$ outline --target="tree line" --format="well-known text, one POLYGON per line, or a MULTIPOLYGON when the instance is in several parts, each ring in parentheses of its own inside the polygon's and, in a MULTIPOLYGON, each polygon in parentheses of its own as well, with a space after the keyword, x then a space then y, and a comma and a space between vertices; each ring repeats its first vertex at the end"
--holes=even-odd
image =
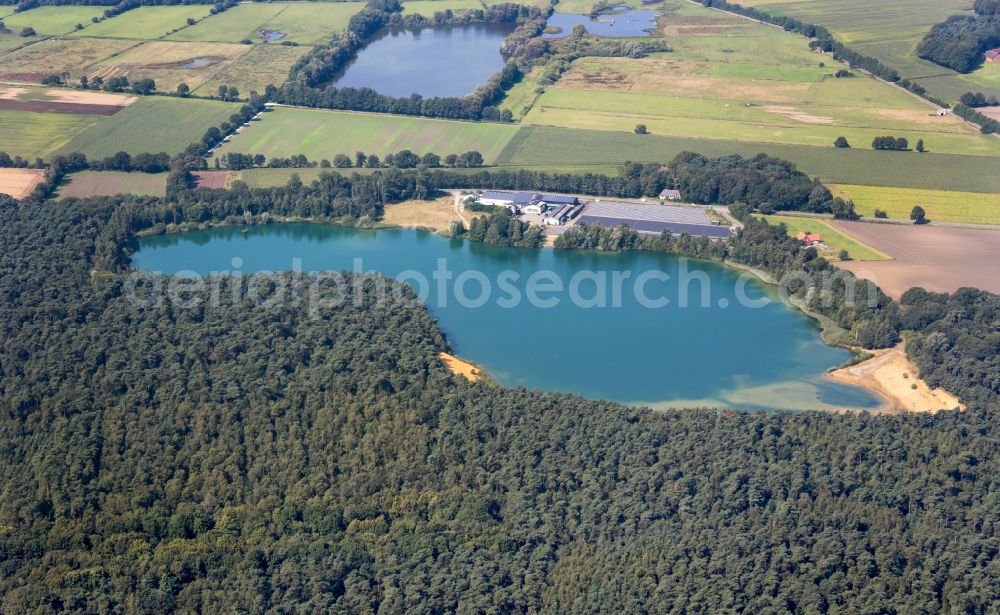
POLYGON ((353 157, 346 154, 336 154, 332 160, 311 161, 304 155, 295 155, 288 157, 273 157, 268 159, 262 154, 227 153, 223 160, 215 159, 216 168, 225 168, 231 170, 242 170, 256 168, 335 168, 339 169, 360 168, 386 168, 393 167, 409 169, 421 166, 432 168, 448 167, 455 168, 479 168, 486 162, 480 152, 472 150, 459 154, 449 154, 443 157, 433 152, 418 155, 407 148, 399 152, 387 154, 384 158, 361 151, 356 152, 353 157))
POLYGON ((815 40, 810 43, 811 47, 833 54, 835 59, 846 61, 852 66, 861 68, 882 79, 892 82, 899 82, 899 73, 894 69, 885 65, 875 58, 856 52, 839 41, 825 28, 786 15, 774 15, 754 7, 731 3, 726 0, 696 0, 702 5, 738 14, 766 23, 779 26, 787 31, 799 33, 815 40))
POLYGON ((450 10, 435 13, 431 19, 418 15, 402 15, 402 4, 397 0, 370 0, 364 9, 352 17, 345 32, 334 37, 328 44, 315 47, 291 68, 288 80, 278 87, 269 86, 265 92, 269 101, 308 107, 376 112, 444 118, 495 121, 512 121, 511 112, 498 110, 494 105, 502 99, 505 91, 521 79, 522 75, 516 63, 510 62, 471 94, 463 97, 434 97, 426 99, 417 94, 403 98, 383 95, 370 88, 337 88, 329 84, 343 68, 367 43, 372 36, 385 27, 414 27, 476 23, 514 23, 518 26, 504 41, 501 51, 508 57, 515 54, 522 41, 538 36, 542 31, 547 14, 537 8, 508 3, 495 4, 481 10, 454 12, 450 10))
POLYGON ((985 115, 964 104, 956 104, 953 110, 954 114, 966 120, 974 123, 980 126, 982 134, 989 134, 1000 133, 1000 121, 985 115))

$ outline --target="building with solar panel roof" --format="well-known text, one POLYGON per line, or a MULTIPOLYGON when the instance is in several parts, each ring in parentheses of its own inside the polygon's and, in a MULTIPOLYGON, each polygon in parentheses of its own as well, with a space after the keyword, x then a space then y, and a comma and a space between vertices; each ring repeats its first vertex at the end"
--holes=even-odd
POLYGON ((731 228, 714 223, 708 216, 705 209, 697 207, 684 207, 665 205, 650 205, 633 203, 597 202, 588 206, 580 217, 577 223, 598 225, 607 228, 613 228, 623 224, 640 233, 660 234, 666 231, 675 234, 686 234, 694 236, 704 236, 713 239, 725 239, 731 235, 731 228))

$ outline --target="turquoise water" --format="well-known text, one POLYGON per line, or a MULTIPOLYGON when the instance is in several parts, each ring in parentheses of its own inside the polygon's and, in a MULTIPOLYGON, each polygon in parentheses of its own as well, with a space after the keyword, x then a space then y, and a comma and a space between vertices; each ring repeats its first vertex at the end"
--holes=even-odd
POLYGON ((577 393, 587 397, 671 407, 706 404, 719 407, 820 409, 873 408, 879 401, 865 390, 824 380, 823 371, 848 359, 849 353, 823 344, 812 321, 781 302, 772 289, 752 278, 721 265, 660 254, 511 249, 449 239, 421 231, 396 229, 366 230, 315 224, 252 226, 246 234, 233 227, 140 239, 134 267, 168 274, 228 272, 353 270, 360 258, 363 271, 378 271, 393 278, 409 270, 406 282, 427 296, 423 299, 460 356, 481 365, 501 384, 577 393), (453 279, 439 284, 431 275, 438 267, 442 258, 453 279), (562 279, 563 292, 538 288, 562 279), (740 297, 767 305, 752 308, 741 304, 740 297), (708 290, 707 307, 701 307, 703 288, 708 290), (528 280, 532 273, 543 278, 533 280, 530 296, 528 280), (670 301, 665 306, 653 307, 662 298, 670 301), (459 304, 462 297, 480 305, 459 304), (644 275, 641 296, 635 290, 644 275), (425 290, 417 279, 422 276, 428 284, 425 290), (491 292, 482 293, 484 278, 491 292), (516 291, 523 300, 511 300, 516 291))
POLYGON ((493 74, 503 68, 505 62, 500 50, 502 41, 514 28, 514 24, 474 24, 470 25, 430 27, 415 29, 388 28, 383 30, 350 61, 332 83, 336 87, 371 88, 381 94, 397 97, 407 97, 415 93, 425 97, 460 97, 472 92, 493 74))

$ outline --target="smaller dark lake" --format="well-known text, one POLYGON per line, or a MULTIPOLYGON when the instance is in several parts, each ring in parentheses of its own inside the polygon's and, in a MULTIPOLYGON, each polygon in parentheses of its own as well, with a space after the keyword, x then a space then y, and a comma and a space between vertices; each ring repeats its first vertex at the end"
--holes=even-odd
POLYGON ((262 40, 270 42, 271 41, 281 40, 287 36, 287 34, 283 32, 276 30, 266 29, 260 30, 260 36, 262 40))
POLYGON ((656 25, 656 21, 659 11, 645 9, 641 10, 623 10, 606 13, 594 18, 587 15, 563 13, 553 13, 546 22, 547 28, 558 28, 560 32, 544 33, 542 38, 558 39, 569 35, 577 25, 583 25, 589 33, 600 36, 620 38, 649 36, 650 32, 656 25))
POLYGON ((505 65, 500 51, 501 43, 514 28, 514 24, 477 24, 473 25, 420 28, 416 29, 384 29, 350 62, 332 82, 335 87, 371 88, 382 94, 397 97, 407 97, 414 93, 427 97, 460 97, 470 93, 505 65))

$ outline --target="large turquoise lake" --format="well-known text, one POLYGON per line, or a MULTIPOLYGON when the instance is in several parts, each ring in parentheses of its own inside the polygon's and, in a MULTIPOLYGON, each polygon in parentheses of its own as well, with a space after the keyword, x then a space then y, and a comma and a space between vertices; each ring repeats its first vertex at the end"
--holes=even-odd
POLYGON ((409 283, 422 297, 459 355, 484 367, 494 379, 507 386, 523 386, 667 408, 700 405, 741 408, 844 409, 874 408, 880 401, 867 391, 826 380, 823 372, 849 358, 848 352, 825 345, 812 321, 780 300, 771 288, 720 264, 651 253, 614 254, 573 251, 510 249, 444 238, 424 231, 397 229, 365 230, 317 224, 276 225, 218 229, 143 238, 132 262, 137 269, 172 274, 298 270, 307 271, 374 270, 409 283))

